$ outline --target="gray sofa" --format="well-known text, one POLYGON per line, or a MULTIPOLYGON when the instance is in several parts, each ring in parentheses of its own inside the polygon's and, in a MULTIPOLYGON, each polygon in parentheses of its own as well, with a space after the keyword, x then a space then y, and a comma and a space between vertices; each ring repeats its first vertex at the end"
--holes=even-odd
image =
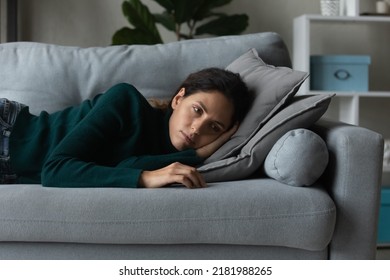
MULTIPOLYGON (((320 179, 310 187, 293 187, 262 175, 260 171, 244 179, 210 183, 208 188, 194 190, 176 186, 159 189, 117 189, 103 188, 81 189, 47 188, 37 185, 0 185, 0 259, 373 259, 375 255, 383 147, 382 136, 367 129, 322 119, 309 128, 324 139, 329 150, 329 164, 320 179)), ((165 98, 171 95, 178 85, 190 72, 210 66, 224 67, 249 49, 254 47, 265 62, 278 66, 291 66, 289 54, 281 38, 275 33, 255 34, 185 41, 153 46, 114 46, 99 48, 87 48, 67 47, 33 43, 13 43, 0 45, 0 96, 28 104, 35 114, 43 110, 51 112, 80 102, 120 82, 132 83, 147 97, 165 98)))

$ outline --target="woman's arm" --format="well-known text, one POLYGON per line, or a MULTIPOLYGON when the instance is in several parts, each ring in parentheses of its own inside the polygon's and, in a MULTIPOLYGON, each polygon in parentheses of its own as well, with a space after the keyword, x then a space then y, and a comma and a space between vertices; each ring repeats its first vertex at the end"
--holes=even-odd
POLYGON ((115 139, 119 139, 122 133, 126 132, 137 124, 139 113, 135 112, 140 102, 140 95, 133 86, 125 84, 120 84, 113 87, 100 97, 92 109, 65 137, 57 146, 45 162, 41 175, 42 184, 45 186, 56 187, 137 187, 139 177, 142 170, 138 169, 112 167, 100 165, 97 163, 100 153, 115 143, 115 139))

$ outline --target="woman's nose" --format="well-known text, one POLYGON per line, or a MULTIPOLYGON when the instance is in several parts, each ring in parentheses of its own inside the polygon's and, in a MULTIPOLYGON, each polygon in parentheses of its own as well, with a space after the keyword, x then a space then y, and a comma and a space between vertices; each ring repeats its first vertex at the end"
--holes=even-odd
POLYGON ((197 119, 199 120, 195 120, 192 124, 192 127, 191 128, 193 133, 198 135, 201 134, 203 129, 205 125, 205 121, 201 120, 197 119))
POLYGON ((199 134, 199 126, 194 124, 193 124, 191 128, 191 132, 194 134, 199 134))

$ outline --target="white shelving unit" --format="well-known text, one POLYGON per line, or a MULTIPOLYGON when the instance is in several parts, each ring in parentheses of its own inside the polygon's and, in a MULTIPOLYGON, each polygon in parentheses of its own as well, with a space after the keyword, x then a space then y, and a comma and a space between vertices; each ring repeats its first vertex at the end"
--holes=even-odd
MULTIPOLYGON (((293 69, 309 72, 310 70, 311 40, 311 25, 314 23, 371 23, 390 23, 390 17, 386 16, 361 16, 355 17, 335 16, 307 15, 303 15, 294 19, 293 30, 293 69)), ((339 99, 339 120, 352 124, 359 125, 359 113, 360 99, 363 97, 381 97, 390 98, 390 91, 386 92, 371 91, 367 92, 336 92, 336 95, 339 99)), ((308 80, 302 85, 298 94, 309 94, 328 93, 324 91, 310 91, 310 81, 308 80)))

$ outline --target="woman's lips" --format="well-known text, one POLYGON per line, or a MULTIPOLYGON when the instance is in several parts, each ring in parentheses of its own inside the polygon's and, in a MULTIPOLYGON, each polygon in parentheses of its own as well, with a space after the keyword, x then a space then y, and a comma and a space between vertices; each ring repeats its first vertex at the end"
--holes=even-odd
POLYGON ((180 131, 187 145, 192 146, 196 145, 195 144, 193 140, 188 135, 182 131, 180 131))

